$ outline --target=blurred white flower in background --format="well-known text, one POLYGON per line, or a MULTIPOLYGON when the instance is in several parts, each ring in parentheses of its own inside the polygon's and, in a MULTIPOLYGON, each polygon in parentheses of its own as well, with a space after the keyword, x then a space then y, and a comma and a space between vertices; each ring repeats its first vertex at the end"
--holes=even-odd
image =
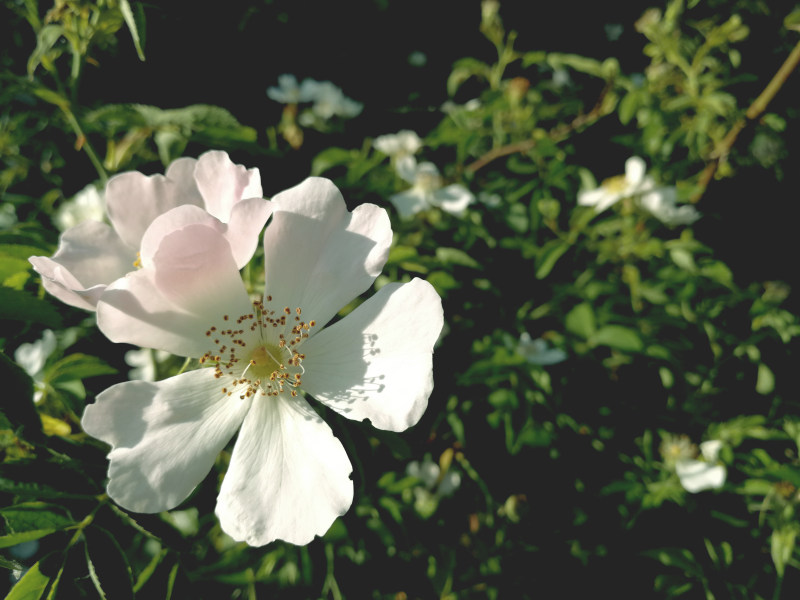
POLYGON ((675 469, 681 484, 687 492, 694 493, 710 489, 718 489, 722 487, 726 479, 726 467, 718 462, 718 456, 724 442, 718 440, 709 440, 699 445, 701 455, 703 460, 684 458, 677 460, 675 464, 675 469))
POLYGON ((93 184, 89 184, 70 199, 60 205, 53 217, 54 224, 63 232, 86 221, 94 221, 103 222, 106 214, 106 207, 103 193, 93 184))
POLYGON ((407 465, 406 471, 407 475, 414 477, 420 480, 425 489, 424 491, 430 492, 440 497, 450 496, 460 487, 461 477, 459 473, 453 469, 449 469, 442 474, 439 464, 433 461, 429 455, 426 455, 422 462, 417 461, 413 461, 407 465))
POLYGON ((17 223, 17 218, 15 208, 13 204, 6 202, 0 206, 0 229, 4 228, 8 228, 17 223))
POLYGON ((268 97, 277 102, 285 104, 298 104, 304 102, 311 102, 314 98, 314 86, 317 82, 311 79, 305 79, 302 84, 298 84, 296 77, 291 74, 283 74, 278 77, 278 87, 269 87, 266 92, 268 97))
POLYGON ((699 219, 701 215, 692 205, 677 205, 677 190, 673 187, 661 187, 643 194, 638 201, 639 206, 665 224, 669 226, 688 225, 693 223, 699 219))
POLYGON ((316 124, 317 120, 324 122, 336 116, 344 118, 352 118, 359 115, 363 109, 363 104, 345 96, 341 88, 329 81, 318 81, 308 77, 299 83, 294 75, 285 74, 278 77, 278 87, 272 86, 267 89, 267 96, 277 102, 288 105, 306 103, 313 103, 310 110, 306 110, 298 116, 298 120, 302 125, 307 126, 316 124))
POLYGON ((124 360, 129 366, 133 367, 128 373, 129 380, 141 380, 151 382, 156 381, 157 371, 157 364, 167 359, 171 354, 162 350, 152 350, 147 348, 143 348, 138 350, 131 350, 125 353, 124 360))
POLYGON ((413 183, 417 165, 414 155, 423 147, 423 140, 412 130, 402 130, 395 134, 387 134, 376 137, 373 143, 375 149, 389 156, 398 176, 405 180, 413 183))
POLYGON ((48 329, 43 332, 43 337, 35 342, 21 344, 15 352, 14 356, 15 360, 30 376, 34 381, 34 402, 39 403, 43 397, 45 386, 43 380, 45 364, 49 356, 55 351, 57 344, 56 338, 54 332, 48 329))
POLYGON ((613 177, 603 181, 600 187, 590 190, 584 190, 578 193, 578 204, 582 206, 593 206, 598 213, 607 209, 620 200, 650 191, 655 188, 655 181, 649 176, 645 175, 646 167, 644 160, 635 156, 628 159, 625 164, 625 174, 613 177))
POLYGON ((549 348, 547 343, 543 338, 532 339, 528 332, 523 332, 520 336, 517 352, 525 358, 529 363, 540 365, 552 365, 562 362, 567 359, 567 354, 563 350, 556 348, 549 348))
POLYGON ((443 187, 441 176, 437 167, 429 162, 424 162, 415 166, 414 170, 405 177, 398 173, 412 185, 410 189, 391 196, 390 200, 397 210, 402 220, 409 219, 419 212, 428 208, 437 207, 444 211, 459 217, 464 216, 467 206, 475 200, 475 196, 465 187, 459 184, 453 184, 443 187))

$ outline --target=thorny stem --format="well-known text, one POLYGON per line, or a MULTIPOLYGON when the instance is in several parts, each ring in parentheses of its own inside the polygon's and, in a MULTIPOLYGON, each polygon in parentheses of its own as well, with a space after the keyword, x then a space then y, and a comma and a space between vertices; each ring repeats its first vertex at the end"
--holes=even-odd
POLYGON ((800 43, 799 41, 790 54, 761 93, 746 111, 745 116, 737 121, 711 156, 711 160, 700 174, 697 185, 698 189, 697 193, 690 200, 695 203, 701 199, 718 168, 721 161, 726 159, 740 132, 751 122, 757 119, 766 109, 769 104, 785 83, 800 61, 800 43))
MULTIPOLYGON (((553 141, 562 141, 571 133, 598 120, 610 112, 604 105, 605 98, 611 88, 611 83, 607 83, 594 106, 589 113, 578 115, 570 123, 556 127, 548 133, 547 137, 553 141)), ((497 159, 512 154, 525 152, 535 147, 539 140, 533 138, 492 149, 470 164, 464 170, 473 173, 497 159)))

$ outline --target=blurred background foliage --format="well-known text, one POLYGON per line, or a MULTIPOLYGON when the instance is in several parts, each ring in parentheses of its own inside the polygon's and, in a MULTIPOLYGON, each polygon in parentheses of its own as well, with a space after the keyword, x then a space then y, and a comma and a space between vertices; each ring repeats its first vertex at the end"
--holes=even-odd
POLYGON ((800 594, 798 353, 796 207, 800 75, 790 75, 800 55, 800 4, 759 0, 673 0, 643 4, 559 2, 539 11, 527 2, 359 0, 345 3, 232 0, 211 10, 188 0, 157 4, 127 0, 5 0, 0 25, 0 345, 0 440, 1 586, 13 598, 499 598, 570 597, 603 589, 618 598, 793 598, 800 594), (423 421, 405 434, 391 434, 325 414, 354 464, 355 504, 323 537, 302 548, 278 542, 259 549, 235 543, 220 531, 212 510, 227 454, 180 510, 158 515, 130 514, 104 495, 105 446, 80 432, 79 415, 99 391, 130 376, 161 379, 177 372, 183 360, 110 343, 94 328, 94 317, 46 297, 26 258, 54 253, 60 229, 82 216, 109 176, 127 169, 155 173, 181 155, 196 156, 211 147, 228 151, 236 162, 259 168, 269 196, 313 174, 333 178, 351 206, 368 201, 388 208, 396 234, 388 265, 375 285, 422 276, 435 286, 445 301, 446 328, 435 354, 435 388, 423 421), (607 195, 624 188, 626 160, 641 156, 662 201, 670 193, 672 215, 697 209, 702 218, 677 220, 646 206, 641 193, 621 193, 608 211, 578 204, 579 195, 600 185, 607 195), (373 140, 406 128, 423 138, 415 159, 435 166, 409 177, 373 140), (286 74, 328 82, 326 100, 264 94, 286 74), (401 219, 389 198, 410 188, 428 203, 410 218, 401 219), (447 189, 473 198, 467 210, 447 211, 447 189))

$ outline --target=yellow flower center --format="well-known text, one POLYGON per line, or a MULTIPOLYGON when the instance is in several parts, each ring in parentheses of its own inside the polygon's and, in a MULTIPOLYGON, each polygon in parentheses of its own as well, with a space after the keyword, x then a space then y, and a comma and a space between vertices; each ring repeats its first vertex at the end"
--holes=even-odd
MULTIPOLYGON (((237 393, 242 400, 256 395, 273 396, 286 392, 297 397, 296 388, 301 385, 304 370, 301 365, 305 355, 298 351, 303 341, 309 337, 309 332, 315 325, 315 321, 306 322, 299 316, 303 313, 299 307, 293 311, 287 306, 278 312, 272 310, 260 299, 253 302, 253 312, 233 318, 229 315, 223 315, 221 326, 211 325, 204 334, 214 343, 214 349, 207 352, 200 359, 201 364, 211 363, 215 371, 215 377, 224 381, 225 385, 221 390, 227 397, 237 393)), ((273 298, 267 296, 267 305, 273 298)))

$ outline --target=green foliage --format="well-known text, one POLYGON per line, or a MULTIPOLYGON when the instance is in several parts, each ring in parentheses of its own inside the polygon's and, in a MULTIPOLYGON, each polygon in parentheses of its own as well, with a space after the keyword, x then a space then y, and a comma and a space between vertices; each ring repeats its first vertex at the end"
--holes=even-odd
MULTIPOLYGON (((798 13, 779 14, 757 1, 666 2, 625 18, 636 25, 624 47, 637 55, 597 56, 538 48, 530 35, 506 29, 499 2, 483 1, 480 28, 486 45, 455 61, 439 83, 451 99, 446 104, 400 99, 390 109, 394 122, 417 128, 424 142, 413 158, 435 163, 442 175, 436 191, 459 184, 476 198, 462 213, 431 201, 409 219, 400 218, 390 198, 417 185, 363 133, 392 133, 368 126, 304 124, 290 104, 265 127, 257 119, 204 103, 172 108, 92 97, 81 87, 86 68, 117 48, 145 59, 145 20, 158 12, 141 2, 57 0, 49 10, 33 1, 7 3, 15 25, 31 30, 19 57, 3 59, 0 117, 0 375, 5 383, 0 402, 0 566, 20 575, 6 598, 220 598, 224 597, 425 598, 576 597, 603 587, 626 596, 668 598, 793 598, 799 588, 800 423, 795 363, 800 326, 792 286, 774 275, 753 274, 750 255, 719 251, 714 230, 729 227, 718 205, 705 203, 716 176, 744 189, 738 210, 753 210, 753 232, 772 216, 747 186, 753 164, 778 180, 791 174, 789 139, 799 113, 779 102, 753 117, 751 111, 776 69, 762 65, 752 37, 763 20, 777 31, 770 53, 783 59, 796 41, 798 13), (222 533, 214 513, 214 500, 231 451, 224 450, 208 477, 177 510, 159 515, 136 515, 115 505, 104 493, 107 447, 80 431, 82 410, 100 391, 126 378, 125 350, 102 338, 90 317, 47 296, 27 257, 53 254, 59 241, 51 217, 80 184, 71 173, 82 160, 101 182, 114 172, 139 168, 150 171, 210 147, 249 154, 266 178, 293 169, 333 178, 350 204, 373 202, 388 209, 396 236, 377 285, 425 277, 444 299, 446 327, 434 353, 435 388, 422 422, 406 433, 383 432, 325 414, 354 464, 355 504, 323 537, 302 548, 279 542, 254 550, 222 533), (628 189, 601 211, 577 199, 599 185, 610 195, 624 185, 623 162, 628 156, 645 157, 650 188, 628 189), (697 206, 704 217, 696 224, 666 220, 642 201, 652 190, 674 193, 674 208, 697 206), (56 345, 37 372, 26 372, 18 349, 42 339, 47 329, 55 330, 56 345), (723 482, 693 492, 683 468, 724 469, 723 482), (713 457, 702 442, 720 442, 713 457)), ((159 380, 198 365, 154 355, 159 380)), ((255 265, 243 271, 252 288, 260 284, 255 265)), ((311 18, 278 1, 292 19, 311 18)), ((752 232, 740 231, 737 245, 749 245, 752 232)), ((365 106, 374 115, 387 116, 386 106, 365 106)), ((284 70, 278 57, 270 81, 284 70)))

